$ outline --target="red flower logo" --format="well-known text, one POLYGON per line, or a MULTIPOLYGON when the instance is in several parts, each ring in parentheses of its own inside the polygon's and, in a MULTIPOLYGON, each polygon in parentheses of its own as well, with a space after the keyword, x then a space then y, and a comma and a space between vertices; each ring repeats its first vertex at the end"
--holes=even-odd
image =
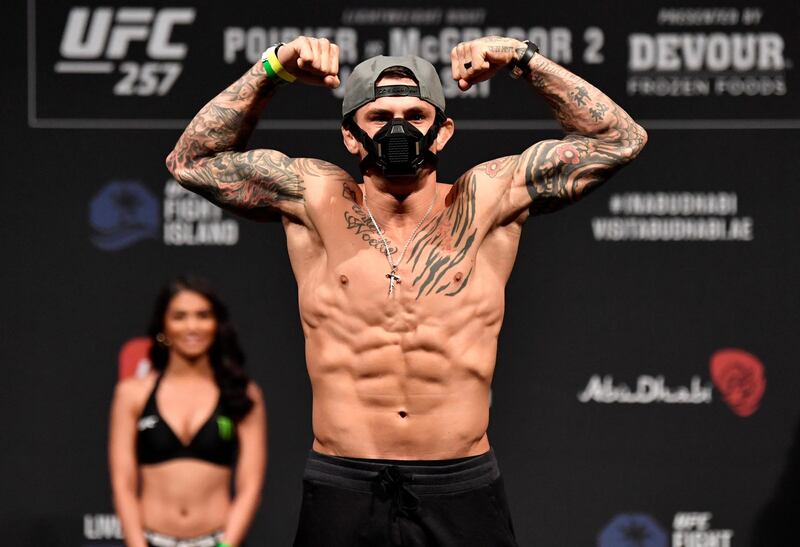
POLYGON ((557 152, 559 159, 562 163, 571 164, 577 164, 580 160, 578 151, 573 145, 569 144, 562 144, 557 148, 557 152))
POLYGON ((744 350, 732 348, 728 348, 717 351, 711 356, 710 369, 712 380, 723 396, 726 403, 735 414, 742 417, 751 416, 758 408, 766 387, 766 381, 764 373, 764 366, 756 356, 744 350))

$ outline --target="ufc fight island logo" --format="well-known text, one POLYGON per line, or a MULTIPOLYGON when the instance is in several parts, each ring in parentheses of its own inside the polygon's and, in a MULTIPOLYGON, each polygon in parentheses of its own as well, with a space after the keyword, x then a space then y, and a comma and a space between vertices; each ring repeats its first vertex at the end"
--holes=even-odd
POLYGON ((61 74, 113 74, 117 77, 112 89, 115 96, 162 96, 168 93, 181 73, 188 50, 187 44, 173 41, 172 37, 176 26, 193 24, 196 14, 195 8, 112 7, 72 7, 68 13, 59 49, 60 59, 55 65, 55 72, 61 74))

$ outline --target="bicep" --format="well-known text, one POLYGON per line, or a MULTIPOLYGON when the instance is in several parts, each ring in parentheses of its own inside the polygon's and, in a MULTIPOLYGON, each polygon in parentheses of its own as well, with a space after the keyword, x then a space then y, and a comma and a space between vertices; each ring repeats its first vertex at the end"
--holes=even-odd
POLYGON ((561 140, 544 140, 536 143, 519 156, 509 190, 509 200, 511 209, 521 214, 542 214, 555 211, 579 200, 595 189, 628 161, 625 150, 615 143, 594 138, 576 135, 570 135, 561 140))
POLYGON ((173 175, 182 186, 203 196, 224 209, 254 220, 274 220, 285 214, 302 218, 305 193, 304 173, 296 165, 296 160, 274 150, 257 149, 244 152, 228 151, 194 160, 189 165, 173 170, 173 175))

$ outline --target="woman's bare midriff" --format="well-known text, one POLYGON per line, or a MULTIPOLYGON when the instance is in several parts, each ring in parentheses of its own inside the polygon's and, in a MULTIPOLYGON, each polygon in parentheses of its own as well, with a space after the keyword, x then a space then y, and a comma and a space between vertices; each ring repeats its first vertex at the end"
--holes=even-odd
POLYGON ((231 478, 231 468, 193 459, 177 459, 154 465, 140 466, 141 488, 140 507, 144 529, 172 536, 186 538, 204 534, 223 529, 230 507, 229 485, 231 478))

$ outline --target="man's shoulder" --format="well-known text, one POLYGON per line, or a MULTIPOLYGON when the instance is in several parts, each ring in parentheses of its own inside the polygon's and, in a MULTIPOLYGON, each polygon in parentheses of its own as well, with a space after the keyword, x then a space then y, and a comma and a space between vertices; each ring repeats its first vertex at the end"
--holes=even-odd
POLYGON ((519 155, 510 155, 489 160, 478 164, 467 171, 462 177, 492 180, 498 182, 511 179, 518 163, 519 155))
POLYGON ((359 191, 357 182, 346 170, 328 161, 312 158, 299 158, 294 160, 294 168, 302 173, 305 181, 305 190, 307 198, 316 197, 328 197, 332 195, 342 195, 346 197, 359 191))
POLYGON ((361 190, 357 182, 347 171, 332 163, 323 160, 309 158, 295 159, 295 169, 303 173, 304 213, 304 218, 300 219, 285 217, 284 225, 302 225, 314 232, 318 232, 329 222, 334 211, 344 211, 361 201, 361 190))
POLYGON ((491 197, 503 194, 512 178, 518 162, 519 156, 505 156, 480 163, 469 169, 456 179, 449 193, 451 199, 468 196, 477 198, 483 202, 491 197))
POLYGON ((305 178, 317 178, 323 180, 353 180, 352 176, 344 169, 333 163, 328 161, 316 158, 292 158, 292 166, 295 171, 302 173, 305 178))

